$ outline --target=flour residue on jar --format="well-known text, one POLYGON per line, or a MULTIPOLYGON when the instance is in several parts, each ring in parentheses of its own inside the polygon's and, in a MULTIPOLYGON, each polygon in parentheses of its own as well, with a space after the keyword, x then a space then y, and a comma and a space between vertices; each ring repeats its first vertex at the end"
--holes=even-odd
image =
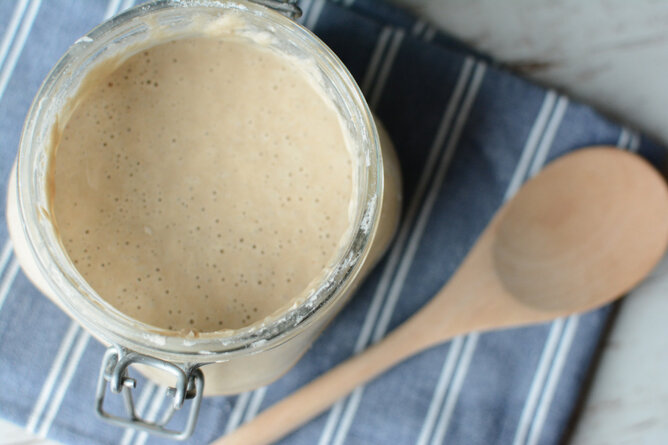
POLYGON ((220 37, 191 37, 160 44, 135 54, 109 72, 96 70, 96 79, 88 79, 55 148, 52 208, 63 245, 78 271, 101 297, 124 313, 140 321, 166 329, 203 332, 245 327, 289 306, 330 264, 349 234, 354 188, 354 163, 336 108, 299 65, 275 52, 245 39, 220 37))

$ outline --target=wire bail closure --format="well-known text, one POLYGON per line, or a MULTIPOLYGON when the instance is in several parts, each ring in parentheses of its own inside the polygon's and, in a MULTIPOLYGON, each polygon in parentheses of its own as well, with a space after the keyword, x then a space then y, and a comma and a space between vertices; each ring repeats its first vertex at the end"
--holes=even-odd
POLYGON ((96 394, 96 412, 98 416, 107 421, 122 427, 127 427, 176 440, 184 440, 191 436, 197 420, 203 392, 204 379, 201 369, 184 367, 155 358, 128 351, 124 348, 116 346, 110 346, 105 353, 99 377, 96 394), (159 420, 153 421, 142 418, 135 408, 132 389, 136 387, 136 380, 128 376, 128 367, 133 364, 139 364, 156 368, 169 373, 176 377, 176 385, 167 389, 167 395, 172 397, 171 403, 159 420), (103 406, 108 383, 112 393, 122 393, 127 417, 121 417, 105 411, 103 406), (181 431, 165 428, 176 411, 182 408, 187 399, 192 401, 185 428, 181 431))

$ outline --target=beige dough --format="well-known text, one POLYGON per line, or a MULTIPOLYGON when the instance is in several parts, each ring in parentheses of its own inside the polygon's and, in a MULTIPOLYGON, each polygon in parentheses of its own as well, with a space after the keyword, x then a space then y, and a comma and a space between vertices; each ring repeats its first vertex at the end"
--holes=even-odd
POLYGON ((199 37, 163 43, 130 57, 111 73, 97 71, 95 79, 87 79, 87 86, 62 133, 55 152, 53 212, 64 247, 80 273, 102 298, 129 316, 152 325, 175 330, 213 331, 247 326, 285 307, 317 278, 334 257, 351 223, 354 162, 344 136, 338 113, 297 64, 248 40, 199 37))

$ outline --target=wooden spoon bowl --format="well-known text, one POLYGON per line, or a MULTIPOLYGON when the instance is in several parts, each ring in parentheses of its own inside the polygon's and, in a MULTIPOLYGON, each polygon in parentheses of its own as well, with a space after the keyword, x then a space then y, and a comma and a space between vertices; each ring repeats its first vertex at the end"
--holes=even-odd
POLYGON ((612 297, 626 293, 644 277, 664 253, 666 242, 666 214, 664 181, 645 160, 626 151, 597 148, 577 152, 553 162, 537 177, 530 181, 506 207, 496 232, 492 250, 496 273, 511 297, 527 305, 551 311, 581 311, 604 304, 612 297))

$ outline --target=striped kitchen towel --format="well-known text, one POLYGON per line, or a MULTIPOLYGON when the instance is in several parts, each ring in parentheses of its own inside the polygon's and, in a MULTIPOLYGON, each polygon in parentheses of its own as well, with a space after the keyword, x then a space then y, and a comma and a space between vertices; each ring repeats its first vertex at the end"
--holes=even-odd
MULTIPOLYGON (((403 170, 405 205, 402 225, 387 255, 360 288, 354 298, 293 370, 270 386, 234 397, 206 398, 195 433, 187 443, 204 444, 254 417, 258 412, 385 335, 422 306, 449 278, 498 207, 546 163, 571 149, 594 144, 612 144, 659 161, 664 151, 637 133, 606 120, 587 107, 495 67, 493 63, 391 6, 374 0, 302 1, 304 24, 315 31, 343 60, 359 83, 373 109, 386 126, 396 146, 403 170)), ((610 309, 604 309, 536 326, 491 333, 465 335, 411 358, 349 396, 280 443, 302 445, 559 444, 577 400, 610 309)), ((165 443, 169 441, 113 427, 97 419, 93 412, 95 384, 104 348, 39 293, 20 271, 3 223, 0 227, 0 415, 42 436, 70 444, 126 444, 165 443)), ((133 4, 132 0, 103 0, 80 2, 72 0, 6 0, 0 3, 0 195, 5 196, 6 182, 17 148, 23 119, 42 79, 67 47, 96 24, 133 4)), ((138 409, 149 418, 157 416, 166 390, 142 380, 138 389, 138 409)))

